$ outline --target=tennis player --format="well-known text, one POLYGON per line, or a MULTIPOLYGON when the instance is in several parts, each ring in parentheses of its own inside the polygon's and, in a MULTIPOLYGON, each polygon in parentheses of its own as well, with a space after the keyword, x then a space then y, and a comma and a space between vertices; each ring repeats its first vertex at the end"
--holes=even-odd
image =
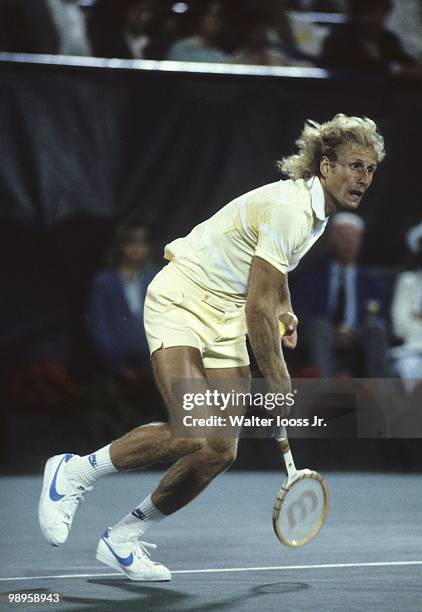
MULTIPOLYGON (((297 322, 291 303, 287 277, 324 231, 329 216, 338 210, 355 211, 372 182, 378 163, 384 158, 384 141, 372 119, 338 115, 322 125, 308 120, 297 142, 298 153, 285 158, 278 164, 288 179, 262 186, 230 202, 212 217, 194 228, 187 236, 166 245, 164 256, 169 262, 150 284, 145 304, 145 325, 156 381, 167 407, 170 420, 182 411, 180 392, 175 393, 173 381, 194 380, 204 389, 228 386, 242 392, 248 392, 250 374, 246 340, 247 333, 258 364, 272 392, 287 392, 291 383, 281 348, 295 348, 297 340, 297 322), (284 321, 286 333, 280 343, 279 320, 284 321)), ((76 510, 86 491, 91 490, 98 479, 113 473, 142 468, 161 462, 174 462, 155 490, 113 527, 106 529, 99 541, 96 558, 105 564, 125 573, 132 580, 170 581, 172 575, 164 565, 153 562, 143 536, 147 530, 190 502, 219 474, 228 468, 235 459, 237 439, 227 438, 175 437, 168 423, 153 423, 134 429, 123 437, 87 456, 64 454, 52 457, 47 461, 39 507, 40 528, 50 544, 58 546, 66 542, 76 510)))

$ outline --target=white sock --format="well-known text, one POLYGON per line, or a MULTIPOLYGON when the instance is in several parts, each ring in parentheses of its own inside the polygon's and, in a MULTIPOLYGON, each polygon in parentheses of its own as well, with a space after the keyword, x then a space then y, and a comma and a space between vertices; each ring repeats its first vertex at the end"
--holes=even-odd
POLYGON ((167 516, 162 514, 151 501, 151 495, 147 495, 149 496, 139 504, 132 512, 127 515, 112 528, 113 537, 124 540, 138 538, 144 534, 146 530, 157 524, 167 516))
POLYGON ((82 483, 85 486, 92 486, 99 478, 118 471, 113 464, 110 457, 110 449, 111 443, 92 454, 81 457, 76 457, 70 460, 65 469, 68 477, 82 483))

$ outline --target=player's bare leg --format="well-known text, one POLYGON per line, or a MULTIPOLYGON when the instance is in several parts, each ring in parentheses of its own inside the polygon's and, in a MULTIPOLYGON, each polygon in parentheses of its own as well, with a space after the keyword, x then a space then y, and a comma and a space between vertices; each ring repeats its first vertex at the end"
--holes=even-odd
MULTIPOLYGON (((118 470, 141 469, 159 462, 171 461, 199 450, 202 446, 204 441, 197 438, 174 438, 171 434, 170 426, 166 423, 155 423, 136 428, 121 438, 112 443, 110 449, 110 457, 114 465, 118 470)), ((173 381, 190 380, 198 380, 198 391, 203 380, 204 391, 207 387, 206 372, 204 368, 200 352, 192 347, 173 347, 156 350, 152 357, 152 362, 157 385, 165 403, 170 419, 173 412, 183 408, 177 405, 174 398, 173 381)))
MULTIPOLYGON (((215 439, 205 440, 198 438, 178 440, 169 435, 170 429, 166 429, 165 437, 161 432, 156 436, 155 442, 163 445, 166 450, 158 452, 168 456, 172 453, 180 451, 179 444, 185 453, 192 440, 200 447, 182 457, 166 474, 152 495, 148 495, 137 507, 112 528, 105 531, 99 543, 96 558, 107 565, 120 569, 134 580, 171 580, 171 574, 165 566, 154 563, 148 558, 147 544, 142 541, 145 531, 185 505, 201 492, 214 478, 231 464, 235 457, 237 442, 237 432, 233 432, 234 439, 215 439), (130 567, 123 566, 129 559, 130 567)), ((195 349, 170 348, 157 350, 153 357, 154 370, 159 388, 168 407, 170 419, 174 413, 183 410, 180 391, 175 392, 174 381, 187 380, 187 393, 192 390, 192 373, 195 373, 195 391, 205 390, 209 387, 247 392, 249 388, 249 368, 241 368, 210 371, 210 382, 203 367, 201 354, 195 349)), ((128 456, 133 456, 132 465, 139 461, 139 450, 148 440, 145 451, 150 453, 149 458, 157 457, 155 449, 149 447, 155 439, 150 429, 144 437, 144 428, 140 428, 114 444, 113 455, 123 465, 128 465, 128 456)))
MULTIPOLYGON (((188 503, 202 491, 210 482, 214 478, 229 467, 236 458, 237 442, 236 431, 233 438, 211 438, 204 441, 200 449, 193 453, 183 457, 168 470, 151 497, 153 504, 165 515, 171 514, 188 503)), ((223 392, 229 392, 233 390, 239 393, 249 393, 250 381, 250 373, 249 366, 245 367, 203 370, 204 374, 204 390, 210 386, 223 392)), ((173 378, 169 375, 170 364, 173 360, 172 349, 166 349, 155 352, 153 356, 154 371, 159 389, 169 408, 170 413, 174 410, 179 411, 183 408, 178 403, 180 398, 174 397, 172 385, 173 378)), ((202 365, 202 359, 198 350, 192 349, 196 352, 192 356, 196 369, 200 370, 202 365)))

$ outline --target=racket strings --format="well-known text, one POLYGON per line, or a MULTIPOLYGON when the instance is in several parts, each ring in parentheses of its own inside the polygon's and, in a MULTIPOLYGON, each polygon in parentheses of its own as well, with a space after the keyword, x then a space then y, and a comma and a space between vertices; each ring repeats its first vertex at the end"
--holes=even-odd
POLYGON ((286 541, 294 545, 300 545, 300 543, 305 543, 314 536, 321 526, 324 519, 324 515, 326 507, 326 497, 324 487, 318 479, 310 477, 305 477, 293 483, 289 489, 280 508, 278 520, 278 526, 286 541))

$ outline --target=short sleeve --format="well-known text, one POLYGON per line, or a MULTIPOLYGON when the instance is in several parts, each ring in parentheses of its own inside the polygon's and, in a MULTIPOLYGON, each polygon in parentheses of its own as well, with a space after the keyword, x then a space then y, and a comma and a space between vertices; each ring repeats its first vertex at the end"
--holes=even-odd
POLYGON ((285 275, 291 266, 290 261, 293 253, 303 245, 307 236, 305 215, 292 215, 290 207, 279 205, 275 205, 267 208, 263 215, 259 228, 258 242, 254 254, 267 261, 285 275))

